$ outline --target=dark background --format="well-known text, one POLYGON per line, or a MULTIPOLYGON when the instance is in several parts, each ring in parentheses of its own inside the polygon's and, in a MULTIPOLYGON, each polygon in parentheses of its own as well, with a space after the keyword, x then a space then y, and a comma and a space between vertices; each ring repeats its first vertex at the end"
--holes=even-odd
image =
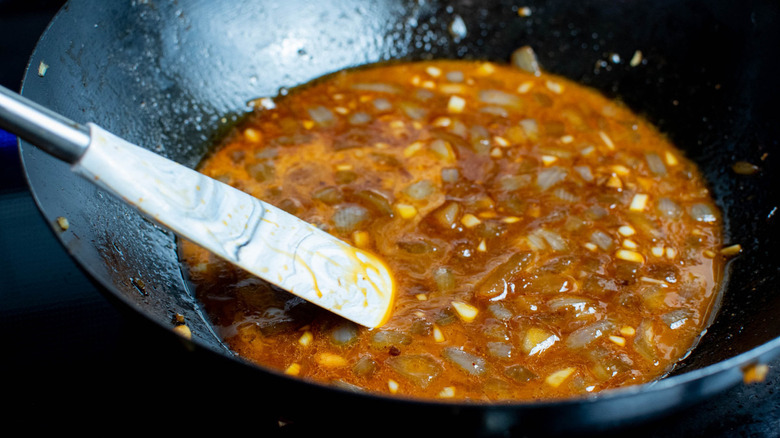
MULTIPOLYGON (((26 431, 54 430, 111 432, 153 426, 176 426, 180 431, 191 430, 201 422, 196 414, 208 408, 205 400, 219 394, 218 388, 204 388, 197 383, 205 371, 191 366, 189 351, 184 344, 125 314, 106 299, 64 250, 39 212, 22 173, 16 138, 0 129, 0 352, 0 374, 4 383, 0 387, 4 407, 0 408, 0 417, 5 425, 23 425, 26 431)), ((40 0, 0 0, 0 85, 19 92, 28 60, 39 38, 64 1, 40 0)))
MULTIPOLYGON (((7 424, 22 424, 33 430, 52 428, 64 430, 103 430, 110 434, 130 428, 187 431, 198 430, 212 412, 229 412, 231 403, 256 403, 258 417, 237 421, 228 417, 216 419, 229 429, 236 424, 264 434, 293 435, 294 427, 277 428, 275 420, 262 417, 262 394, 248 394, 246 400, 221 399, 219 387, 201 384, 208 369, 190 362, 187 348, 176 340, 129 317, 110 303, 71 260, 40 215, 28 190, 21 170, 15 138, 0 130, 0 302, 0 340, 3 353, 0 368, 5 381, 0 395, 12 408, 1 408, 7 424)), ((768 382, 737 387, 703 404, 640 427, 618 431, 620 435, 645 436, 771 437, 780 435, 780 395, 777 391, 779 360, 771 364, 768 382)), ((0 85, 19 91, 28 59, 39 37, 63 1, 0 0, 0 85)))

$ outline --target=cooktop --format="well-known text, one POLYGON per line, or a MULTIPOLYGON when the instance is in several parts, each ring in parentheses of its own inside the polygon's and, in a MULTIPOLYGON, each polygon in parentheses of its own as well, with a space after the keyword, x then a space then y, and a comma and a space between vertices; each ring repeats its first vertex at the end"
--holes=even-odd
MULTIPOLYGON (((15 136, 0 130, 0 309, 0 329, 4 354, 0 366, 5 382, 0 395, 12 408, 3 408, 4 423, 78 430, 101 429, 102 420, 112 420, 121 427, 147 427, 161 420, 172 430, 197 430, 218 406, 229 409, 231 403, 257 403, 258 412, 249 425, 256 432, 270 436, 291 436, 296 434, 296 426, 280 424, 277 418, 263 418, 261 396, 248 394, 246 400, 223 399, 213 376, 204 379, 204 368, 192 365, 190 352, 186 345, 171 338, 160 338, 158 330, 110 302, 72 260, 59 243, 39 212, 24 179, 15 136)), ((780 359, 772 363, 766 382, 741 384, 703 403, 654 421, 600 435, 643 436, 772 437, 780 435, 780 359)), ((14 90, 19 90, 27 60, 38 38, 63 1, 41 0, 34 1, 0 0, 0 84, 14 90)), ((228 418, 214 418, 219 422, 232 423, 228 418)))

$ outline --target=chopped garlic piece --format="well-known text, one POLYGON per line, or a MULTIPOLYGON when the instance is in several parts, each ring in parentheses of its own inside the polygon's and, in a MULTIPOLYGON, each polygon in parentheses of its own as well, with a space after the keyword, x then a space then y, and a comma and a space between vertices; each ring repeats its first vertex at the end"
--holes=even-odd
POLYGON ((548 80, 545 85, 548 89, 554 93, 559 94, 563 93, 563 87, 560 83, 548 80))
POLYGON ((487 250, 486 246, 486 242, 483 238, 476 249, 480 252, 486 252, 487 250))
POLYGON ((606 146, 610 149, 615 149, 615 146, 610 137, 604 132, 603 131, 599 131, 599 135, 606 146))
POLYGON ((461 84, 454 84, 446 83, 448 84, 443 84, 439 86, 439 91, 445 94, 465 94, 468 88, 461 84))
POLYGON ((640 50, 636 50, 633 55, 629 63, 630 67, 635 67, 639 65, 642 61, 643 57, 642 53, 640 50))
POLYGON ((458 316, 465 322, 471 322, 475 319, 479 312, 477 308, 469 304, 459 301, 453 301, 452 304, 458 316))
POLYGON ((530 356, 542 353, 556 342, 560 340, 558 336, 544 329, 532 327, 527 330, 522 342, 522 350, 530 356))
POLYGON ((403 154, 405 158, 408 158, 414 155, 418 152, 423 149, 424 145, 424 143, 419 141, 416 141, 411 144, 404 149, 403 154))
POLYGON ((740 244, 735 244, 721 249, 720 253, 724 256, 730 257, 738 254, 741 253, 742 249, 740 244))
POLYGON ((420 301, 426 301, 427 299, 427 295, 423 293, 420 293, 415 295, 415 297, 420 301))
POLYGON ((769 366, 765 364, 752 364, 743 370, 743 381, 747 384, 764 382, 769 371, 769 366))
POLYGON ((346 366, 348 363, 346 359, 339 355, 334 354, 325 352, 323 352, 316 355, 315 358, 316 362, 323 367, 334 368, 346 366))
POLYGON ((560 140, 562 143, 567 144, 571 143, 574 141, 574 137, 571 135, 565 135, 561 137, 560 140))
POLYGON ((417 214, 417 209, 413 205, 398 203, 400 204, 396 204, 395 208, 398 214, 404 219, 410 219, 414 218, 417 214))
POLYGON ((349 171, 353 170, 353 168, 352 164, 344 163, 346 164, 340 164, 336 166, 336 170, 339 171, 349 171))
POLYGON ((445 338, 442 331, 441 330, 438 326, 434 324, 432 332, 433 332, 433 336, 435 341, 439 343, 444 342, 445 338))
POLYGON ((501 158, 503 155, 503 153, 501 149, 497 147, 495 148, 493 148, 490 153, 490 156, 494 158, 501 158))
POLYGON ((622 243, 622 246, 628 249, 634 250, 638 248, 638 244, 632 240, 628 239, 624 239, 622 243))
POLYGON ((40 77, 44 77, 49 67, 49 65, 42 61, 39 63, 38 70, 38 74, 40 77))
POLYGON ((495 66, 489 62, 485 62, 480 65, 478 72, 483 75, 489 75, 495 72, 495 66))
POLYGON ((502 222, 509 224, 511 224, 516 223, 520 221, 520 218, 518 217, 513 216, 509 216, 502 219, 502 222))
POLYGON ((251 128, 246 128, 248 129, 245 129, 243 134, 244 134, 245 139, 251 142, 255 143, 259 143, 262 139, 260 132, 255 129, 251 128))
POLYGON ((710 250, 705 250, 704 249, 703 254, 704 257, 712 259, 713 258, 717 255, 714 251, 710 250))
POLYGON ((616 257, 619 259, 632 262, 640 263, 644 263, 644 257, 640 253, 630 250, 625 249, 621 249, 616 252, 616 257))
POLYGON ((301 336, 298 341, 298 343, 302 346, 306 346, 310 345, 313 340, 313 334, 312 332, 307 330, 301 336))
POLYGON ((392 379, 389 379, 387 383, 388 383, 388 388, 391 393, 394 394, 399 390, 399 383, 392 379))
POLYGON ((585 248, 586 248, 591 251, 595 251, 598 249, 597 245, 594 244, 590 242, 587 242, 584 244, 585 248))
POLYGON ((625 338, 618 336, 611 335, 608 339, 617 345, 622 346, 620 347, 625 346, 626 342, 625 338))
POLYGON ((622 182, 618 176, 614 175, 611 175, 606 184, 607 188, 608 187, 619 189, 623 187, 622 182))
POLYGON ((555 372, 549 375, 545 380, 547 384, 553 387, 559 387, 568 377, 572 375, 575 370, 575 367, 568 367, 555 372))
POLYGON ((673 166, 677 165, 679 161, 678 160, 676 156, 672 153, 667 151, 665 154, 665 158, 666 162, 669 166, 673 166))
POLYGON ((651 254, 656 257, 662 257, 664 254, 665 248, 662 246, 656 246, 651 249, 651 254))
POLYGON ((337 114, 338 113, 342 115, 345 115, 349 113, 349 111, 347 108, 339 106, 340 107, 335 107, 334 110, 337 114))
POLYGON ((176 326, 174 326, 173 329, 174 332, 186 339, 191 339, 192 335, 191 329, 186 325, 182 324, 176 326))
POLYGON ((580 151, 581 155, 586 157, 590 155, 595 151, 595 147, 593 146, 587 146, 580 151))
POLYGON ((666 251, 666 255, 668 259, 673 259, 675 258, 677 254, 677 250, 671 247, 668 247, 664 250, 666 251))
POLYGON ((626 225, 619 227, 618 232, 622 235, 628 237, 634 235, 635 231, 633 227, 626 225))
POLYGON ((370 242, 370 234, 366 231, 355 231, 353 234, 353 239, 356 246, 360 248, 365 248, 369 246, 370 242))
POLYGON ((527 81, 520 84, 517 89, 518 93, 523 94, 527 93, 534 85, 535 84, 531 81, 527 81))
POLYGON ((636 332, 634 328, 630 326, 624 326, 620 328, 620 333, 625 336, 631 336, 635 335, 636 332))
POLYGON ((452 124, 452 120, 448 117, 438 117, 432 122, 433 126, 438 127, 448 127, 452 124))
POLYGON ((475 216, 469 213, 464 215, 461 219, 461 223, 468 228, 472 228, 480 224, 481 223, 480 219, 475 216))
POLYGON ((295 376, 299 375, 301 368, 300 364, 296 363, 293 363, 287 367, 284 372, 285 374, 295 376))
POLYGON ((440 68, 434 66, 430 66, 426 68, 426 72, 431 76, 433 77, 437 77, 441 76, 442 72, 440 68))
POLYGON ((550 155, 543 155, 541 158, 544 165, 550 165, 554 163, 558 160, 558 157, 550 155))
POLYGON ((425 81, 420 85, 424 88, 429 89, 433 89, 436 87, 436 83, 432 81, 425 81))
POLYGON ((632 211, 643 211, 646 207, 648 200, 648 194, 635 194, 631 202, 629 209, 632 211))
POLYGON ((611 166, 611 168, 615 173, 621 176, 626 176, 630 174, 632 172, 628 168, 622 165, 615 165, 611 166))
POLYGON ((60 216, 61 217, 57 217, 56 221, 58 225, 62 231, 67 231, 69 228, 69 221, 66 217, 60 216))
POLYGON ((465 108, 466 100, 458 96, 451 96, 448 103, 448 111, 451 113, 462 113, 465 108))
POLYGON ((451 386, 449 386, 443 388, 438 395, 441 398, 453 398, 455 395, 455 388, 451 386))
POLYGON ((502 147, 506 147, 510 145, 509 141, 503 137, 499 136, 493 136, 493 141, 498 145, 502 147))

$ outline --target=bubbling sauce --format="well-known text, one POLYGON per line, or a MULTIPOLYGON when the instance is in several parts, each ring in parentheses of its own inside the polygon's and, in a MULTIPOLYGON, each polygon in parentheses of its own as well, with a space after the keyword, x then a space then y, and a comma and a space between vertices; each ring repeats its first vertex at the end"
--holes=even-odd
POLYGON ((359 390, 417 398, 493 401, 555 399, 647 382, 663 376, 691 349, 708 322, 722 277, 721 217, 697 168, 658 131, 627 108, 569 80, 542 72, 538 75, 495 63, 443 60, 380 65, 336 73, 277 98, 259 100, 254 113, 228 136, 198 170, 277 206, 385 260, 397 281, 397 298, 391 319, 379 329, 360 327, 242 272, 194 245, 183 241, 180 250, 196 293, 220 335, 235 352, 253 362, 300 377, 359 390))

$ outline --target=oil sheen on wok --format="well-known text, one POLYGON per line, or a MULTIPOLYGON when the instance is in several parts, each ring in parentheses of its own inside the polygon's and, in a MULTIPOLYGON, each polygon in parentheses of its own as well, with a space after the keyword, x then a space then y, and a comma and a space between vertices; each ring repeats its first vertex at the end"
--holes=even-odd
POLYGON ((658 379, 689 351, 706 325, 719 289, 723 266, 721 217, 698 170, 653 127, 625 107, 573 82, 545 73, 533 74, 510 66, 474 61, 428 61, 382 65, 336 73, 278 98, 256 100, 256 111, 203 162, 200 171, 282 208, 355 245, 378 254, 389 266, 398 284, 396 306, 389 322, 376 330, 360 327, 235 269, 192 244, 182 242, 181 252, 197 295, 219 333, 234 351, 252 361, 299 377, 367 391, 436 399, 527 400, 569 397, 658 379))

